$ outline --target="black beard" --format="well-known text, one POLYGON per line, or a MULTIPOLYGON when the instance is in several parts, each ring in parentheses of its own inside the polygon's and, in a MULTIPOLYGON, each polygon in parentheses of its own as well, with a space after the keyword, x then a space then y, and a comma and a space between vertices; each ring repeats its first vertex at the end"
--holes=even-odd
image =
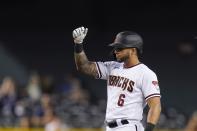
POLYGON ((126 56, 124 57, 120 58, 122 59, 117 59, 116 57, 117 62, 121 62, 120 63, 125 61, 130 57, 126 56))

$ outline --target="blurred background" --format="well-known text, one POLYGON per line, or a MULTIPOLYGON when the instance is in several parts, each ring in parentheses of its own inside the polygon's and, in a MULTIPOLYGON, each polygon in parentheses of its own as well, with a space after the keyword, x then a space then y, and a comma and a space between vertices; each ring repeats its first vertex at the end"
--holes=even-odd
POLYGON ((72 30, 80 26, 84 26, 89 28, 84 47, 88 57, 92 61, 106 61, 111 59, 109 54, 111 50, 107 45, 112 42, 118 32, 126 30, 136 31, 144 38, 144 50, 142 62, 149 66, 158 76, 162 97, 162 104, 163 110, 158 125, 158 129, 185 129, 193 117, 197 108, 196 99, 197 101, 197 54, 196 50, 197 40, 197 33, 196 4, 185 0, 177 1, 158 1, 154 0, 150 1, 141 0, 135 1, 131 0, 111 1, 105 1, 101 0, 97 1, 84 0, 76 1, 55 1, 45 0, 23 1, 1 1, 0 4, 0 119, 0 127, 6 127, 41 128, 45 130, 60 128, 104 128, 104 122, 106 102, 106 83, 102 80, 96 80, 88 76, 76 72, 73 56, 73 47, 72 30))

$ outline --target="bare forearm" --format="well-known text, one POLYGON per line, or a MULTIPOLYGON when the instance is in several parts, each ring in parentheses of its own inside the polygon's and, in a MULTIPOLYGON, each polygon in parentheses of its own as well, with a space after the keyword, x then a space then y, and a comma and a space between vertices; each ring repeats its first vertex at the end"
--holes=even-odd
POLYGON ((86 66, 89 62, 89 61, 84 51, 80 52, 82 53, 74 53, 75 62, 76 64, 77 70, 81 71, 87 69, 87 66, 86 66))
POLYGON ((147 118, 147 123, 149 123, 156 124, 158 121, 160 116, 161 110, 161 105, 159 104, 152 106, 149 110, 147 118))
POLYGON ((94 62, 89 61, 84 51, 83 51, 79 53, 74 53, 75 61, 78 72, 79 71, 88 75, 90 75, 96 77, 97 77, 98 74, 97 73, 96 66, 94 62))
POLYGON ((151 97, 153 98, 149 98, 147 102, 149 107, 149 110, 147 118, 147 124, 145 130, 146 131, 153 131, 153 130, 159 119, 161 111, 161 106, 160 97, 151 97))

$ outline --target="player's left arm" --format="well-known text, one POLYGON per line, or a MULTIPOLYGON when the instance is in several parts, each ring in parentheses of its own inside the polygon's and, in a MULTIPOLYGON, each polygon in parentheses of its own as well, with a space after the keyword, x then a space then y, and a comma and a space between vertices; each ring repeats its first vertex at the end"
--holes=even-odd
POLYGON ((147 125, 145 131, 152 131, 157 123, 159 119, 161 111, 161 106, 160 97, 152 97, 147 100, 147 105, 148 103, 149 109, 147 119, 147 125))

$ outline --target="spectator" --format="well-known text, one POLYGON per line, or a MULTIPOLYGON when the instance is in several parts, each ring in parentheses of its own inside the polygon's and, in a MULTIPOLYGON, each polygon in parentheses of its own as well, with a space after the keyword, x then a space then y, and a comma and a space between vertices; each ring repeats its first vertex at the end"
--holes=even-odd
POLYGON ((41 97, 42 91, 41 92, 40 77, 38 74, 39 73, 32 73, 30 76, 27 86, 27 92, 31 100, 35 102, 36 102, 37 100, 38 102, 41 97))
POLYGON ((195 111, 189 121, 185 128, 185 131, 197 131, 197 111, 195 111))
POLYGON ((0 92, 0 109, 2 116, 3 118, 4 116, 4 121, 5 123, 4 122, 5 125, 10 124, 12 125, 15 117, 14 109, 16 104, 17 98, 16 86, 14 81, 13 78, 7 76, 7 77, 4 78, 1 85, 0 92))
POLYGON ((63 130, 65 131, 66 128, 68 128, 66 125, 61 122, 60 118, 56 115, 55 111, 51 108, 47 108, 45 111, 45 114, 43 118, 43 123, 45 126, 44 125, 45 131, 63 131, 63 130))
POLYGON ((42 92, 44 93, 53 94, 54 93, 54 89, 55 85, 54 84, 54 80, 53 76, 49 75, 45 75, 41 77, 42 92))
POLYGON ((19 123, 19 127, 25 129, 23 128, 28 129, 30 128, 30 122, 29 117, 25 116, 24 116, 20 118, 19 123))

